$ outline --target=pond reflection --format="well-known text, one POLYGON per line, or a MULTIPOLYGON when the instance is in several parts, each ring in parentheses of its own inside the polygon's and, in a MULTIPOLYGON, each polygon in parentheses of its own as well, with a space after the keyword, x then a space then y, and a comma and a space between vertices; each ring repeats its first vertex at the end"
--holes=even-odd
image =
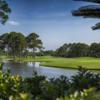
POLYGON ((32 74, 33 76, 36 71, 38 75, 43 75, 49 78, 54 77, 60 77, 58 76, 62 75, 66 76, 70 78, 70 76, 74 75, 74 73, 75 75, 77 71, 76 70, 72 70, 68 69, 58 68, 48 67, 40 66, 40 62, 25 62, 23 63, 15 62, 7 61, 9 62, 4 62, 3 69, 3 71, 7 71, 5 70, 10 69, 12 75, 19 75, 23 77, 32 77, 32 74))

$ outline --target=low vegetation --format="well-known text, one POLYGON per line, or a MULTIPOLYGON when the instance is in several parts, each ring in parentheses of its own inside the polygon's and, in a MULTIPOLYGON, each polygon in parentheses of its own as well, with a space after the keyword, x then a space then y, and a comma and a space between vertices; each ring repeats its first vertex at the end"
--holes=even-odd
POLYGON ((79 99, 86 100, 90 100, 89 97, 92 100, 99 100, 100 96, 99 94, 100 88, 100 76, 99 74, 95 74, 88 71, 87 70, 80 67, 78 72, 77 74, 73 76, 69 79, 67 77, 63 76, 57 77, 59 78, 54 78, 48 79, 44 76, 39 76, 36 74, 33 75, 35 76, 28 78, 21 78, 23 77, 16 75, 18 76, 11 76, 9 69, 7 72, 3 73, 2 70, 2 65, 0 68, 0 100, 81 100, 79 99), (93 98, 93 99, 91 98, 91 94, 93 98), (97 94, 95 95, 92 94, 97 94))

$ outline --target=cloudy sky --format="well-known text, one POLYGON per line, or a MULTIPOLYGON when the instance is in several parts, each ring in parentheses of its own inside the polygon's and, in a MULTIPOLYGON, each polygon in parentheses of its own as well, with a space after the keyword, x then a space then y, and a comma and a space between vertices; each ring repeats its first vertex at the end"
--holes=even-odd
POLYGON ((84 5, 88 5, 89 3, 80 2, 76 2, 72 0, 6 0, 9 4, 9 5, 12 10, 11 15, 10 13, 10 18, 6 24, 4 25, 0 25, 0 34, 2 34, 6 32, 17 31, 17 32, 21 32, 26 35, 27 35, 32 32, 34 32, 40 35, 40 37, 42 40, 46 49, 55 49, 65 43, 81 42, 88 43, 88 44, 94 42, 100 42, 100 32, 99 30, 95 31, 92 31, 90 27, 99 21, 95 19, 85 19, 77 17, 72 16, 71 11, 72 11, 79 8, 79 7, 84 5))

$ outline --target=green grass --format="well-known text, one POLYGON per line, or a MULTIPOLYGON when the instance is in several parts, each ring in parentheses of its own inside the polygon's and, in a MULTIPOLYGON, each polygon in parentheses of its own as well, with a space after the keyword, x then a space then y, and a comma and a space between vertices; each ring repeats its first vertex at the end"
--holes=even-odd
POLYGON ((1 61, 11 60, 13 58, 6 56, 0 56, 0 61, 3 62, 1 61))
MULTIPOLYGON (((100 70, 100 58, 87 57, 83 57, 71 58, 64 58, 58 57, 46 56, 43 56, 39 57, 32 58, 32 57, 25 58, 21 58, 21 61, 25 62, 32 61, 41 62, 45 62, 40 65, 51 67, 64 68, 76 69, 80 66, 81 66, 88 69, 93 70, 100 70)), ((3 56, 0 58, 4 61, 5 60, 11 60, 12 58, 4 56, 3 56)), ((20 58, 17 58, 17 62, 19 59, 20 58)))
POLYGON ((33 58, 21 59, 26 62, 29 61, 46 62, 44 63, 42 63, 42 65, 50 67, 67 68, 76 69, 77 69, 79 65, 80 66, 81 66, 88 69, 99 70, 100 70, 100 58, 85 57, 71 58, 67 58, 55 57, 47 56, 43 56, 41 57, 36 57, 35 59, 33 58))
POLYGON ((100 92, 95 92, 93 93, 86 98, 86 100, 100 100, 100 92))

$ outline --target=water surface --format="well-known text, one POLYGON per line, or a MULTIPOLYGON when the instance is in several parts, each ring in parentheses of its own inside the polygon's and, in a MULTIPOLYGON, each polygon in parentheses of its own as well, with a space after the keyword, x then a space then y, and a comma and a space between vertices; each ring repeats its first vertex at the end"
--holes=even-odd
POLYGON ((71 76, 77 73, 77 71, 76 70, 72 70, 68 69, 58 68, 50 67, 40 66, 40 62, 29 62, 21 63, 17 62, 7 61, 8 62, 4 62, 3 69, 3 71, 7 71, 5 70, 10 69, 12 75, 19 75, 23 77, 32 77, 33 74, 34 76, 34 72, 37 72, 38 75, 43 75, 49 78, 56 77, 58 77, 62 75, 66 76, 70 78, 70 76, 71 76))

